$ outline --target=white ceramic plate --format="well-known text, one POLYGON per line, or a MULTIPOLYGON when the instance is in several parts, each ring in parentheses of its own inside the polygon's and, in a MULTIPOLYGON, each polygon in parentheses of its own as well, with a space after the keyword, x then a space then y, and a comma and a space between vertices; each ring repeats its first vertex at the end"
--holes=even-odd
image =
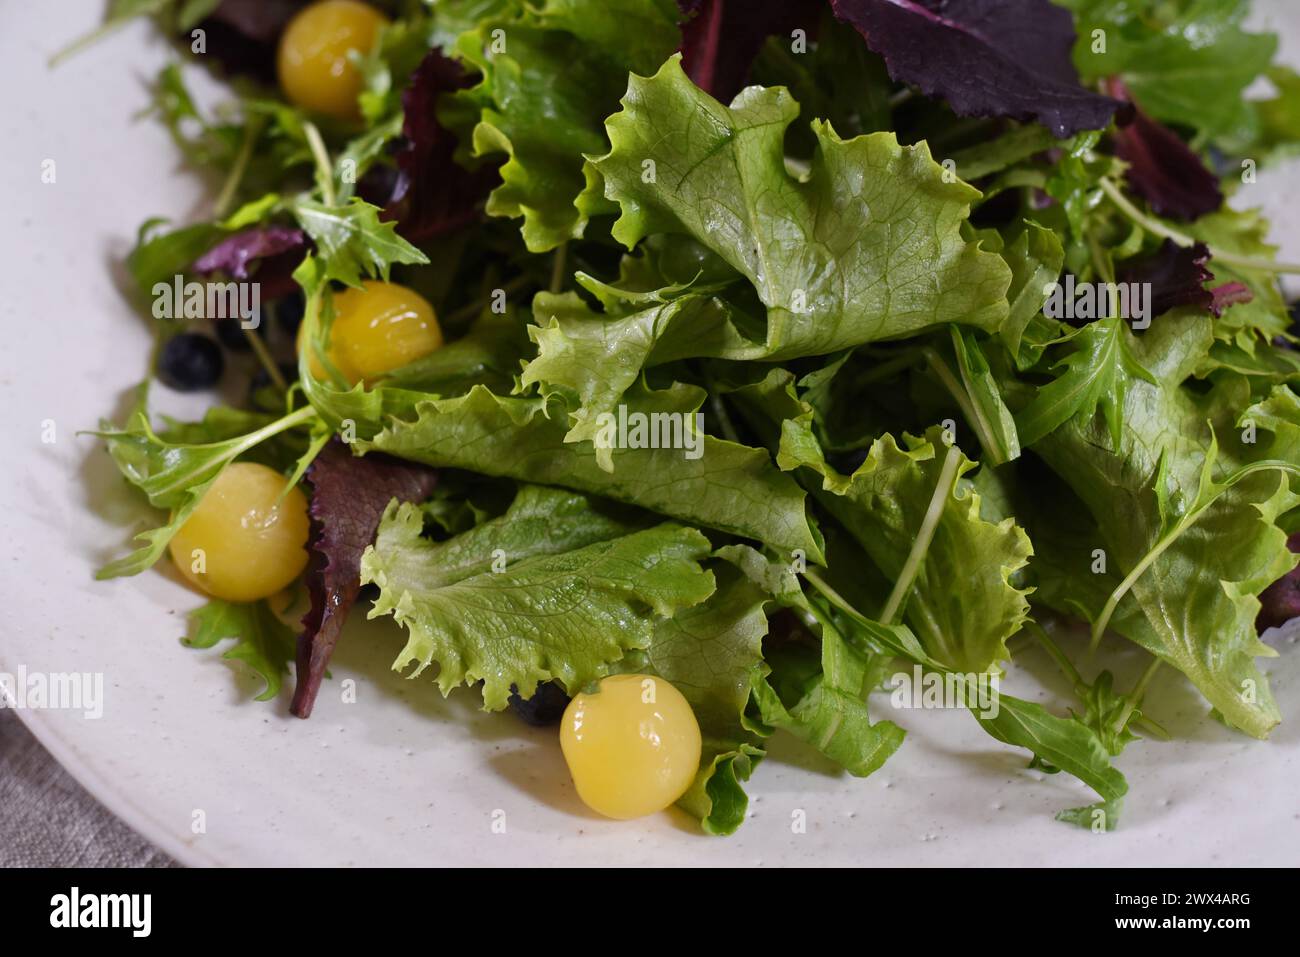
MULTIPOLYGON (((510 716, 480 713, 466 692, 444 701, 427 680, 406 681, 388 670, 402 637, 386 623, 362 624, 345 635, 312 720, 290 718, 286 702, 254 703, 252 680, 218 656, 181 647, 186 614, 199 600, 165 569, 110 583, 95 583, 91 573, 149 519, 93 439, 75 433, 117 414, 145 365, 148 334, 116 289, 119 262, 144 216, 166 215, 182 221, 201 213, 204 195, 157 122, 132 120, 168 50, 139 23, 50 72, 47 55, 97 21, 99 2, 0 4, 0 65, 9 104, 0 116, 0 164, 6 204, 0 235, 0 435, 4 480, 0 485, 0 605, 0 672, 100 672, 105 680, 104 716, 96 721, 68 711, 20 711, 37 737, 93 794, 134 827, 184 863, 238 865, 617 864, 844 864, 959 865, 1294 864, 1300 855, 1300 652, 1292 635, 1273 639, 1284 655, 1265 663, 1286 721, 1266 744, 1232 734, 1206 717, 1204 702, 1168 668, 1156 678, 1151 707, 1177 740, 1134 744, 1118 762, 1132 784, 1121 831, 1100 836, 1053 821, 1055 810, 1091 802, 1090 791, 1068 777, 1028 771, 1024 753, 1001 747, 959 712, 891 713, 911 733, 899 754, 866 781, 838 775, 816 756, 779 737, 750 785, 752 817, 731 839, 709 839, 676 810, 629 824, 599 820, 573 794, 553 733, 529 730, 510 716), (358 702, 345 705, 337 692, 345 676, 357 681, 358 702), (41 182, 45 160, 55 160, 56 182, 41 182), (806 816, 807 833, 793 833, 797 811, 806 816), (51 421, 56 441, 41 441, 51 421)), ((1300 229, 1285 211, 1298 195, 1284 171, 1268 171, 1236 201, 1268 205, 1277 216, 1286 259, 1300 259, 1300 229)), ((1030 651, 1018 660, 1010 687, 1053 705, 1064 691, 1048 663, 1030 651)), ((1282 29, 1287 59, 1300 60, 1300 14, 1275 0, 1259 19, 1282 29)))

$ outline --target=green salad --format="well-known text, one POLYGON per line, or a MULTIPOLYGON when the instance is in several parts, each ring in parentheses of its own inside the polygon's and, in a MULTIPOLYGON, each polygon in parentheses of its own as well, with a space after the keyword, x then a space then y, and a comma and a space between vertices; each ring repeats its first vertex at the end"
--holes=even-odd
POLYGON ((956 707, 1042 772, 1068 772, 1096 792, 1095 805, 1061 811, 1061 821, 1112 830, 1127 790, 1120 754, 1167 736, 1144 694, 1156 671, 1180 672, 1219 722, 1263 740, 1282 718, 1257 658, 1277 654, 1259 635, 1300 612, 1288 536, 1300 531, 1300 351, 1279 278, 1300 268, 1278 260, 1251 194, 1258 170, 1300 144, 1300 75, 1275 63, 1276 37, 1244 26, 1245 0, 326 0, 114 0, 105 30, 145 13, 176 43, 151 107, 189 164, 212 180, 210 214, 186 225, 150 217, 126 263, 156 343, 134 413, 97 433, 159 517, 100 577, 136 575, 165 560, 209 600, 193 614, 189 645, 225 648, 303 719, 329 687, 328 664, 348 616, 390 617, 402 633, 393 668, 558 731, 579 797, 610 817, 636 817, 678 803, 710 834, 731 834, 746 818, 746 789, 772 734, 790 734, 854 776, 871 775, 905 744, 897 707, 956 707), (1020 653, 1051 658, 1077 698, 1059 709, 1000 692, 1020 653), (153 382, 213 396, 198 422, 152 412, 153 382), (229 84, 222 103, 202 107, 189 89, 205 69, 229 84), (1113 678, 1114 660, 1140 653, 1150 662, 1135 682, 1113 678), (285 612, 295 594, 310 606, 299 624, 285 612))

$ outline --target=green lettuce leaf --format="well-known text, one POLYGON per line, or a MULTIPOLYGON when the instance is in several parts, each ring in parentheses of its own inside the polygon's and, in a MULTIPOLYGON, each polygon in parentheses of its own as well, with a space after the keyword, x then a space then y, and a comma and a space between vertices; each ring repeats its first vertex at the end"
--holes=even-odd
POLYGON ((1249 5, 1243 0, 1141 0, 1131 3, 1112 0, 1064 0, 1064 4, 1075 11, 1079 38, 1073 58, 1085 83, 1112 76, 1119 76, 1144 110, 1164 122, 1188 126, 1207 138, 1250 137, 1259 122, 1245 96, 1246 88, 1268 69, 1278 45, 1275 35, 1247 33, 1241 26, 1249 5), (1093 35, 1101 29, 1104 48, 1093 35))
POLYGON ((748 802, 742 785, 764 754, 758 738, 746 729, 742 720, 757 669, 763 661, 762 642, 769 628, 763 608, 769 597, 731 566, 723 564, 716 569, 717 591, 705 602, 659 621, 649 644, 643 651, 631 651, 616 667, 617 671, 653 674, 671 682, 689 702, 702 731, 703 749, 700 774, 680 804, 699 819, 706 833, 731 834, 743 821, 748 802))
MULTIPOLYGON (((806 514, 804 494, 795 482, 775 469, 767 452, 703 435, 699 458, 686 458, 683 449, 613 449, 616 473, 606 473, 599 466, 590 446, 565 443, 564 406, 558 399, 499 397, 478 385, 461 398, 417 401, 413 421, 397 420, 370 439, 356 443, 360 450, 374 449, 435 466, 459 468, 541 484, 557 485, 601 495, 690 523, 765 542, 786 552, 799 549, 813 561, 821 559, 820 542, 806 514)), ((697 408, 702 396, 698 390, 680 386, 673 389, 629 395, 629 412, 680 413, 697 408)))
POLYGON ((652 641, 657 619, 701 603, 714 591, 714 577, 698 564, 710 551, 707 540, 699 531, 668 523, 633 531, 603 515, 586 498, 551 489, 525 489, 505 514, 440 544, 423 537, 422 511, 415 505, 392 503, 381 521, 375 542, 362 557, 361 580, 381 589, 370 616, 390 615, 408 630, 408 642, 393 665, 396 671, 416 665, 412 677, 437 663, 439 688, 445 694, 458 685, 482 681, 485 708, 504 709, 513 685, 527 695, 542 681, 558 680, 571 694, 602 676, 631 648, 646 648, 652 641))
POLYGON ((602 121, 617 108, 618 98, 626 88, 628 70, 650 71, 678 46, 677 13, 673 0, 612 0, 596 5, 564 0, 545 0, 535 6, 512 2, 509 12, 480 21, 477 29, 460 37, 454 53, 483 77, 477 85, 453 95, 441 116, 475 157, 506 157, 499 170, 502 182, 490 195, 486 210, 490 215, 523 219, 522 234, 529 251, 543 252, 582 235, 587 219, 574 203, 585 187, 582 155, 604 148, 602 121))
POLYGON ((888 433, 873 444, 863 464, 849 477, 837 472, 826 463, 810 427, 810 417, 784 421, 778 464, 785 468, 809 467, 822 478, 819 500, 844 526, 896 588, 879 620, 906 620, 930 658, 963 673, 983 673, 1008 656, 1005 641, 1019 630, 1028 615, 1027 591, 1013 582, 1033 552, 1027 535, 1010 518, 994 524, 980 515, 980 497, 963 475, 976 467, 956 446, 945 446, 940 429, 932 429, 924 440, 913 440, 903 450, 888 433))
POLYGON ((952 321, 994 331, 1005 321, 1010 271, 1000 257, 961 240, 959 228, 979 192, 950 176, 932 160, 925 144, 902 148, 892 133, 876 133, 844 141, 825 123, 813 124, 818 143, 808 175, 795 178, 785 167, 783 138, 799 107, 784 89, 748 88, 727 108, 693 85, 674 56, 652 78, 632 77, 621 110, 605 123, 612 149, 590 162, 603 181, 605 195, 622 209, 613 234, 629 248, 652 233, 686 234, 706 246, 752 282, 768 314, 765 342, 725 357, 778 359, 830 353, 846 346, 913 335, 952 321))
MULTIPOLYGON (((1097 639, 1106 625, 1186 674, 1229 724, 1261 738, 1280 720, 1266 680, 1252 659, 1272 652, 1257 639, 1253 622, 1259 610, 1258 593, 1292 566, 1278 518, 1297 503, 1286 472, 1300 462, 1300 403, 1289 389, 1279 387, 1265 402, 1252 405, 1248 384, 1237 378, 1220 379, 1209 393, 1200 396, 1181 385, 1207 351, 1212 336, 1209 319, 1185 316, 1180 322, 1158 323, 1134 344, 1137 358, 1157 381, 1131 378, 1125 398, 1122 442, 1112 450, 1102 422, 1071 420, 1041 440, 1034 449, 1088 507, 1096 528, 1072 547, 1080 551, 1103 550, 1107 574, 1119 579, 1102 606, 1087 608, 1097 639), (1254 442, 1246 441, 1251 422, 1259 433, 1254 442)), ((1062 568, 1087 566, 1088 558, 1054 561, 1062 568)), ((1096 590, 1076 587, 1074 601, 1084 603, 1096 590)))

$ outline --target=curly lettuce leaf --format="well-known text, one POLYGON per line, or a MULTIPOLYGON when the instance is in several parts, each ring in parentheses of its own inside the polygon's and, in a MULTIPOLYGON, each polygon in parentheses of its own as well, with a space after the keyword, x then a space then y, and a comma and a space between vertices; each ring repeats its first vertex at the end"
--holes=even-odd
POLYGON ((574 203, 586 186, 582 155, 604 148, 602 120, 616 109, 630 70, 649 71, 677 48, 679 39, 673 0, 612 0, 596 5, 575 3, 571 0, 546 0, 535 7, 512 3, 510 10, 486 19, 459 39, 454 53, 482 77, 475 86, 455 94, 441 116, 468 148, 466 159, 505 156, 498 171, 501 181, 487 200, 488 215, 522 219, 522 236, 530 252, 544 252, 583 234, 587 217, 574 203))
POLYGON ((610 519, 581 514, 591 506, 582 501, 555 502, 566 493, 548 489, 525 493, 505 515, 440 544, 422 537, 423 515, 415 505, 392 503, 382 519, 373 545, 362 557, 361 580, 379 585, 380 593, 370 616, 390 615, 408 631, 408 642, 393 665, 399 671, 415 665, 411 678, 437 663, 439 688, 445 695, 458 685, 482 681, 485 708, 496 710, 506 707, 512 686, 529 692, 540 682, 558 680, 570 694, 602 676, 630 649, 648 647, 658 619, 701 603, 715 590, 714 577, 699 565, 709 552, 708 542, 699 531, 670 523, 610 536, 610 519))
MULTIPOLYGON (((682 449, 614 448, 615 474, 602 471, 589 445, 565 443, 564 405, 557 399, 499 397, 478 385, 461 398, 416 401, 412 421, 396 420, 369 440, 356 443, 363 450, 374 449, 434 466, 462 468, 486 474, 586 491, 654 511, 682 521, 768 543, 785 551, 800 549, 813 561, 821 558, 820 541, 806 514, 805 497, 795 481, 775 469, 767 452, 704 435, 699 458, 687 458, 682 449)), ((697 408, 702 398, 699 390, 680 386, 667 390, 629 394, 629 413, 685 413, 697 408)))
POLYGON ((950 176, 931 158, 926 144, 902 148, 892 133, 875 133, 844 141, 825 123, 813 123, 818 145, 807 176, 795 177, 786 169, 783 142, 787 126, 798 116, 798 106, 784 89, 747 88, 728 108, 696 88, 673 56, 652 78, 631 77, 622 110, 605 122, 612 150, 589 160, 603 182, 605 196, 622 210, 613 235, 629 248, 651 233, 683 234, 701 242, 752 282, 767 312, 767 331, 762 346, 728 357, 773 360, 826 353, 872 341, 910 336, 952 321, 994 331, 1005 321, 1010 271, 999 257, 961 239, 959 228, 979 192, 950 176))
POLYGON ((963 673, 983 673, 1008 656, 1005 641, 1018 631, 1028 616, 1028 592, 1013 582, 1033 552, 1027 535, 1011 518, 993 524, 980 515, 980 496, 962 475, 976 467, 956 446, 945 445, 938 428, 903 449, 887 434, 873 443, 865 461, 851 476, 842 475, 828 465, 811 430, 810 416, 784 421, 778 463, 785 468, 809 467, 822 478, 822 489, 817 499, 840 521, 888 579, 904 589, 900 602, 880 618, 906 620, 930 658, 963 673), (927 527, 932 535, 927 546, 921 534, 927 527))
POLYGON ((756 673, 763 661, 762 642, 769 628, 763 608, 769 597, 731 567, 720 564, 715 570, 717 590, 706 602, 659 621, 649 644, 644 650, 631 652, 615 667, 618 671, 654 674, 671 682, 689 702, 702 730, 703 748, 700 774, 680 804, 700 820, 706 833, 731 834, 743 821, 748 802, 742 785, 764 754, 758 738, 745 728, 742 720, 756 673))

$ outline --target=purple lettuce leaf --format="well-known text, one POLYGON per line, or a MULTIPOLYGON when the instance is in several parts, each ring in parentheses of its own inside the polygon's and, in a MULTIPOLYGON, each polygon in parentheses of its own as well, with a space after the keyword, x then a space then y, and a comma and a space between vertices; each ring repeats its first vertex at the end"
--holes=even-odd
POLYGON ((1155 317, 1179 306, 1190 306, 1219 315, 1221 310, 1214 293, 1204 285, 1214 277, 1207 267, 1211 255, 1205 244, 1198 243, 1190 247, 1181 247, 1166 239, 1154 253, 1128 262, 1118 271, 1117 280, 1122 283, 1149 283, 1151 287, 1151 316, 1155 317))
POLYGON ((299 229, 280 226, 266 226, 247 229, 228 236, 197 259, 190 268, 203 277, 219 272, 239 281, 254 279, 260 284, 261 301, 271 301, 298 289, 291 273, 302 261, 308 245, 305 235, 299 229))
POLYGON ((1211 289, 1213 301, 1210 310, 1215 317, 1220 317, 1226 309, 1233 305, 1248 303, 1254 298, 1254 293, 1244 282, 1232 281, 1211 289))
POLYGON ((438 473, 430 468, 374 453, 358 458, 336 437, 324 447, 305 475, 313 490, 310 502, 311 545, 307 579, 312 605, 303 619, 297 647, 297 682, 290 711, 299 718, 309 718, 331 655, 350 610, 360 590, 360 562, 363 551, 372 543, 384 510, 393 498, 406 502, 421 502, 432 493, 438 473))
POLYGON ((835 16, 859 30, 871 50, 883 57, 892 80, 918 87, 925 95, 944 100, 957 115, 971 117, 1000 117, 1039 122, 1061 139, 1082 130, 1104 129, 1120 104, 1081 85, 1071 59, 1075 36, 1071 12, 1046 0, 831 0, 835 16))
POLYGON ((682 35, 683 69, 696 85, 724 103, 729 102, 744 85, 753 62, 767 38, 774 35, 788 36, 796 28, 803 28, 810 37, 814 35, 824 0, 677 0, 685 18, 682 35))
POLYGON ((442 94, 461 88, 469 82, 461 66, 435 49, 431 49, 414 73, 402 96, 403 110, 403 145, 396 155, 398 175, 384 212, 384 219, 397 220, 399 232, 410 242, 420 242, 451 232, 477 221, 481 217, 483 200, 496 181, 496 172, 489 167, 469 171, 454 161, 457 138, 438 121, 436 114, 437 103, 442 94))
POLYGON ((1131 103, 1132 108, 1122 111, 1115 135, 1115 153, 1129 165, 1126 176, 1129 187, 1160 215, 1185 221, 1191 221, 1220 208, 1225 200, 1217 177, 1176 133, 1153 119, 1132 102, 1123 84, 1117 80, 1110 80, 1108 90, 1112 95, 1131 103))
MULTIPOLYGON (((1300 565, 1268 587, 1260 596, 1261 608, 1256 620, 1257 631, 1261 633, 1271 627, 1279 626, 1296 617, 1300 617, 1300 565)), ((1300 552, 1300 532, 1291 535, 1287 542, 1289 550, 1293 552, 1300 552)))

